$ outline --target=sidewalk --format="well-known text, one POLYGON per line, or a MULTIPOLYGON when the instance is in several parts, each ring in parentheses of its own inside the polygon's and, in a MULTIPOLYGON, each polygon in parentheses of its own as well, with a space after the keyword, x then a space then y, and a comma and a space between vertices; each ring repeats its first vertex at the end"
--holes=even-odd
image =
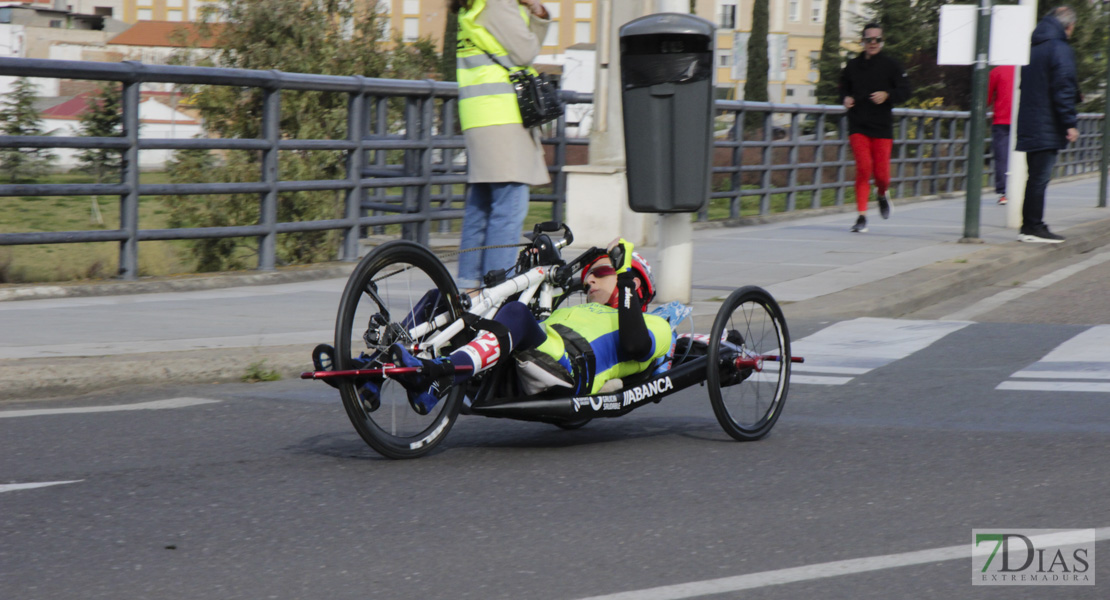
MULTIPOLYGON (((290 378, 309 368, 309 352, 316 343, 330 341, 339 297, 352 265, 331 266, 282 272, 64 286, 0 286, 0 401, 16 401, 142 383, 238 381, 254 363, 290 378)), ((897 316, 980 285, 1013 277, 1031 268, 1110 244, 1110 210, 1097 208, 1097 177, 1051 185, 1046 204, 1046 218, 1053 230, 1069 238, 1063 245, 1017 243, 1017 231, 1005 228, 1005 207, 994 205, 994 194, 984 195, 980 231, 983 244, 957 243, 963 234, 964 197, 905 203, 895 199, 891 219, 883 221, 872 208, 867 234, 849 233, 855 211, 778 219, 770 224, 736 227, 713 226, 695 229, 694 314, 712 316, 730 291, 747 284, 763 286, 782 304, 788 319, 832 319, 856 316, 897 316)), ((657 253, 657 248, 643 248, 650 261, 657 253)))

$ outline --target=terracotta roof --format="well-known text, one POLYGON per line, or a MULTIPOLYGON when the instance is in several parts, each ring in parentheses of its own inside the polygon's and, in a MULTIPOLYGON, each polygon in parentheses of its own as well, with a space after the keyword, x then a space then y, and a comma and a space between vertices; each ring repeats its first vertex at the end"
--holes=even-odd
POLYGON ((77 118, 87 110, 88 98, 88 94, 81 94, 66 101, 41 111, 41 117, 56 119, 77 118))
MULTIPOLYGON (((173 42, 175 32, 183 29, 189 42, 198 42, 199 47, 208 48, 214 47, 214 40, 210 38, 200 39, 198 36, 197 27, 194 23, 188 22, 154 21, 140 21, 108 41, 108 44, 134 46, 167 47, 181 47, 181 44, 173 42)), ((219 24, 213 24, 214 33, 218 33, 219 24)))

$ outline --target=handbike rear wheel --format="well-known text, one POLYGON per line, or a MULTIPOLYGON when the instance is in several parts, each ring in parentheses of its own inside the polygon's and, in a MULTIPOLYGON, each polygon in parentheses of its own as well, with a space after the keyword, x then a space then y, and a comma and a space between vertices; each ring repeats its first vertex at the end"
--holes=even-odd
MULTIPOLYGON (((435 314, 448 313, 450 323, 461 313, 458 291, 447 269, 437 257, 424 247, 409 241, 393 241, 378 247, 363 258, 350 276, 340 302, 335 329, 336 369, 341 370, 360 368, 377 368, 391 361, 388 350, 394 342, 420 346, 435 330, 412 336, 412 328, 435 314), (356 367, 354 357, 363 350, 370 363, 356 367)), ((356 380, 348 378, 338 382, 343 404, 354 427, 367 444, 386 457, 397 459, 418 457, 428 453, 444 439, 458 416, 464 391, 463 386, 452 386, 443 398, 425 415, 419 415, 409 403, 407 391, 394 379, 377 377, 356 380), (360 398, 359 389, 376 385, 379 390, 375 401, 373 393, 360 398)))
POLYGON ((734 439, 742 441, 758 440, 769 433, 783 410, 788 390, 791 368, 790 337, 781 308, 768 292, 756 286, 746 286, 733 292, 721 307, 714 322, 709 340, 707 386, 713 410, 721 427, 734 439))

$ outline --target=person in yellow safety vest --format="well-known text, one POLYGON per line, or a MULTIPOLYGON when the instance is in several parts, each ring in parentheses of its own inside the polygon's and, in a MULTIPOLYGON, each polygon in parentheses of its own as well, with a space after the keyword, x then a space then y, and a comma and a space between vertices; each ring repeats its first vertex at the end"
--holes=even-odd
POLYGON ((550 180, 538 128, 524 129, 509 73, 529 66, 539 53, 550 22, 547 12, 539 0, 451 0, 451 9, 458 13, 457 76, 459 87, 458 113, 467 148, 468 186, 460 243, 461 250, 491 246, 509 246, 459 254, 458 281, 460 287, 476 287, 485 273, 497 269, 509 269, 515 263, 523 222, 528 210, 529 185, 546 185, 550 180))

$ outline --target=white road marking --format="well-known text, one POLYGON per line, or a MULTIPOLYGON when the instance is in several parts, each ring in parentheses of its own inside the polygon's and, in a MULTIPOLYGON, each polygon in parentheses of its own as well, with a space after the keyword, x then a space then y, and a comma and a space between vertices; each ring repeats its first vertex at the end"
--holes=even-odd
POLYGON ((941 320, 968 320, 997 308, 1013 300, 1063 280, 1086 269, 1110 260, 1110 252, 1103 252, 1078 263, 1057 270, 1033 281, 998 293, 941 318, 941 320))
POLYGON ((0 359, 44 358, 135 354, 228 348, 313 344, 323 340, 330 340, 334 335, 333 329, 312 331, 184 339, 113 342, 99 342, 53 345, 0 347, 0 359))
POLYGON ((910 355, 927 347, 947 335, 967 326, 969 322, 861 318, 834 324, 814 334, 792 343, 792 355, 803 357, 806 363, 792 365, 792 383, 825 385, 841 385, 850 381, 852 377, 809 376, 810 373, 843 375, 861 375, 910 355))
MULTIPOLYGON (((987 555, 993 550, 988 544, 973 549, 968 543, 956 546, 838 561, 723 578, 589 597, 580 600, 674 600, 734 592, 743 590, 909 566, 970 558, 974 555, 987 555)), ((1071 530, 1033 536, 1029 537, 1035 546, 1063 545, 1090 541, 1089 530, 1071 530)), ((1110 539, 1110 526, 1096 529, 1095 541, 1110 539)))
POLYGON ((790 383, 795 384, 826 385, 844 385, 851 381, 853 377, 839 377, 819 376, 797 375, 791 374, 790 383))
POLYGON ((1062 392, 1110 392, 1110 383, 1099 380, 1110 380, 1110 325, 1098 325, 1084 331, 1061 344, 1035 363, 1013 374, 1011 378, 1030 379, 1043 379, 1051 381, 1004 381, 995 388, 1001 390, 1016 390, 1062 392))
POLYGON ((1000 390, 1065 392, 1093 392, 1110 393, 1110 383, 1096 382, 1064 381, 1046 381, 1042 382, 1026 381, 1007 381, 999 384, 995 389, 1000 390))
POLYGON ((69 481, 39 482, 35 483, 7 484, 0 484, 0 493, 19 490, 37 488, 74 483, 80 482, 84 480, 71 480, 69 481))
POLYGON ((9 418, 50 415, 110 412, 120 411, 173 409, 220 402, 219 400, 186 397, 146 402, 133 404, 49 409, 35 409, 0 411, 0 418, 9 418))

